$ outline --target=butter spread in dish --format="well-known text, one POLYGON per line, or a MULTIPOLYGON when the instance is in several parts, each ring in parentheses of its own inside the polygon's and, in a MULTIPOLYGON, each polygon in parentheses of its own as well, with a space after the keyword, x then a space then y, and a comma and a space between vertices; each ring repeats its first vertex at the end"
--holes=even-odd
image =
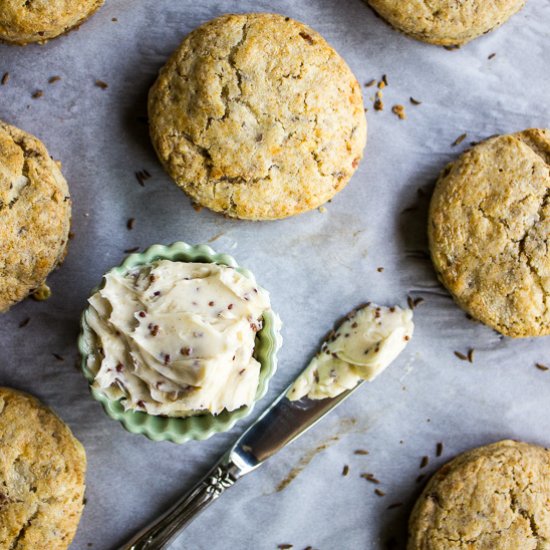
POLYGON ((85 319, 95 335, 98 359, 89 355, 88 366, 95 376, 92 386, 114 401, 120 398, 125 409, 139 410, 154 415, 180 417, 204 413, 218 414, 225 409, 231 411, 253 403, 259 380, 260 364, 253 356, 256 332, 262 328, 262 315, 270 309, 269 294, 232 267, 209 263, 194 263, 160 260, 148 265, 139 267, 123 274, 112 271, 106 275, 103 287, 91 296, 85 319))
POLYGON ((291 387, 287 394, 289 400, 294 401, 306 396, 310 399, 320 399, 336 397, 345 391, 354 388, 360 380, 372 380, 390 364, 403 350, 412 336, 414 327, 412 320, 413 314, 411 309, 402 309, 398 307, 384 307, 371 304, 367 305, 351 313, 336 331, 332 333, 322 345, 321 349, 291 387))

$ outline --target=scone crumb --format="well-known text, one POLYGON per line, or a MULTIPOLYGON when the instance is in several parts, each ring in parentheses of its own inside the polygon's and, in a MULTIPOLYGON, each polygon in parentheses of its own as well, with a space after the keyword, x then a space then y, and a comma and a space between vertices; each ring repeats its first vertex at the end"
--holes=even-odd
POLYGON ((38 89, 33 93, 31 97, 34 99, 37 99, 43 96, 44 95, 43 90, 38 89))
POLYGON ((383 491, 377 488, 374 491, 374 493, 378 496, 382 497, 385 496, 386 493, 383 491))
POLYGON ((489 60, 493 59, 496 55, 496 53, 492 53, 488 56, 488 60, 489 60))
POLYGON ((397 104, 392 107, 392 112, 401 120, 402 120, 406 119, 406 115, 404 106, 400 104, 397 104))
POLYGON ((376 84, 376 79, 372 79, 365 83, 365 87, 371 87, 376 84))
POLYGON ((346 476, 350 473, 349 472, 350 469, 348 465, 344 465, 342 472, 342 476, 346 476))
POLYGON ((28 325, 31 319, 29 318, 31 317, 28 317, 21 321, 18 326, 19 328, 23 328, 28 325))
POLYGON ((200 211, 204 208, 202 206, 197 203, 193 201, 192 200, 191 204, 193 208, 196 212, 202 212, 200 211))
POLYGON ((9 72, 5 72, 3 75, 1 81, 0 79, 0 83, 1 85, 5 85, 8 83, 10 76, 9 72))
POLYGON ((101 80, 96 80, 95 83, 96 86, 104 90, 108 88, 108 84, 105 82, 101 80))
POLYGON ((417 106, 422 104, 422 102, 418 100, 411 96, 409 99, 411 104, 417 106))
POLYGON ((47 284, 44 283, 36 289, 32 294, 32 296, 35 300, 40 301, 44 301, 50 298, 52 293, 50 288, 49 288, 47 284))
POLYGON ((359 475, 361 476, 360 477, 370 482, 375 484, 379 484, 380 482, 377 478, 376 479, 372 473, 363 473, 359 475))
POLYGON ((320 206, 318 209, 319 212, 323 214, 327 213, 327 208, 323 206, 320 206))
POLYGON ((132 230, 134 226, 135 222, 135 218, 129 218, 127 221, 126 226, 128 230, 132 230))
POLYGON ((374 106, 375 111, 381 111, 384 109, 384 105, 381 99, 377 98, 375 101, 373 106, 374 106))
POLYGON ((443 451, 443 444, 442 442, 438 442, 436 445, 436 457, 440 457, 442 455, 443 451))
POLYGON ((61 78, 59 75, 54 75, 48 79, 48 83, 51 84, 52 84, 62 79, 61 78))
POLYGON ((52 353, 52 355, 56 360, 60 361, 64 361, 64 357, 59 354, 55 353, 52 353))
POLYGON ((550 367, 547 366, 540 363, 536 363, 535 366, 538 369, 542 371, 546 371, 550 370, 550 367))
POLYGON ((135 176, 138 182, 141 186, 144 186, 144 182, 152 177, 150 173, 145 169, 135 172, 135 176))
POLYGON ((419 468, 422 469, 426 467, 428 465, 429 461, 429 457, 427 456, 423 456, 420 463, 419 468))
POLYGON ((464 140, 467 136, 467 133, 463 133, 455 139, 451 146, 457 146, 464 141, 464 140))

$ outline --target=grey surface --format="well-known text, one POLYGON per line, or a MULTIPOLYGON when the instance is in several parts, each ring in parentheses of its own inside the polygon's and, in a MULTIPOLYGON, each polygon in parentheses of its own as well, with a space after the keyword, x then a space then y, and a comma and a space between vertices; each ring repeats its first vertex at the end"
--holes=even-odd
POLYGON ((472 140, 534 126, 550 128, 550 1, 530 0, 526 8, 502 28, 457 51, 417 43, 391 30, 359 0, 263 1, 151 1, 111 0, 81 29, 44 46, 12 47, 0 44, 0 73, 10 71, 9 85, 0 86, 0 117, 38 135, 62 164, 74 201, 74 237, 65 265, 49 279, 55 296, 47 303, 23 302, 0 319, 0 383, 33 392, 57 410, 85 445, 89 459, 87 504, 73 549, 112 549, 186 490, 237 435, 301 369, 335 319, 365 300, 404 304, 408 293, 426 300, 415 312, 416 334, 403 356, 372 384, 366 384, 323 423, 228 492, 187 530, 174 549, 275 549, 281 542, 321 549, 382 549, 388 536, 403 537, 407 514, 420 488, 414 479, 421 473, 429 473, 457 452, 506 437, 550 444, 547 426, 550 391, 550 374, 535 369, 535 362, 550 363, 550 338, 511 341, 466 318, 437 283, 429 262, 415 257, 414 251, 425 251, 425 199, 417 200, 417 188, 429 189, 440 168, 472 140), (285 221, 262 223, 231 221, 207 211, 196 213, 183 193, 165 176, 149 144, 146 127, 135 118, 145 114, 145 97, 159 67, 187 32, 216 14, 246 10, 282 12, 318 29, 346 59, 362 83, 387 73, 390 86, 384 90, 385 112, 372 112, 373 87, 364 91, 370 133, 365 158, 349 186, 334 199, 325 214, 315 211, 285 221), (154 442, 127 433, 90 398, 84 379, 75 368, 78 318, 89 292, 107 269, 121 261, 124 248, 175 241, 206 242, 218 236, 211 246, 231 254, 255 273, 259 282, 271 291, 273 305, 284 321, 284 341, 279 368, 268 394, 249 419, 229 433, 181 446, 154 442), (290 470, 311 457, 309 465, 281 493, 275 490, 290 470), (373 485, 358 477, 364 471, 375 473, 386 496, 376 497, 373 485), (474 365, 456 359, 453 350, 476 349, 474 365), (406 105, 408 120, 400 121, 389 110, 395 102, 406 105), (154 176, 140 188, 133 172, 145 168, 154 176), (433 458, 438 440, 445 444, 444 457, 433 458), (464 131, 469 135, 459 147, 450 145, 464 131), (421 456, 430 455, 429 467, 419 471, 421 456), (106 91, 94 86, 96 78, 110 84, 106 91), (36 88, 45 90, 42 99, 30 99, 36 88), (368 448, 369 456, 352 455, 356 448, 368 448), (344 463, 352 469, 347 479, 340 475, 344 463), (129 217, 137 219, 134 230, 125 229, 129 217), (420 208, 405 215, 400 211, 417 203, 420 208), (422 101, 416 108, 407 102, 410 95, 422 101), (405 502, 400 509, 386 510, 393 502, 405 502), (313 449, 327 442, 327 448, 313 456, 313 449), (32 321, 23 329, 17 325, 28 316, 32 321), (47 84, 52 75, 61 75, 62 81, 47 84))

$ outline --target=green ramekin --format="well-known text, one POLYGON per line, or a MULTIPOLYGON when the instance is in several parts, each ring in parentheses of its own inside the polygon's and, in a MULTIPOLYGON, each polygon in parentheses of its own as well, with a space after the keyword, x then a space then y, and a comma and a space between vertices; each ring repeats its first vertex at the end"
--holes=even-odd
MULTIPOLYGON (((254 355, 261 365, 259 381, 254 403, 250 406, 245 406, 230 412, 225 410, 218 415, 207 414, 178 418, 149 415, 143 412, 125 411, 119 400, 113 401, 91 386, 94 376, 87 366, 89 356, 95 352, 95 337, 86 320, 86 309, 81 318, 81 331, 78 341, 78 346, 81 356, 81 368, 90 385, 92 396, 101 403, 107 415, 120 422, 128 432, 142 434, 154 441, 170 441, 176 443, 183 443, 190 440, 205 440, 214 434, 230 430, 238 420, 247 416, 252 410, 255 402, 259 400, 266 394, 269 382, 277 368, 277 352, 283 342, 280 333, 281 322, 278 315, 271 310, 263 315, 263 326, 256 336, 254 355)), ((233 257, 225 254, 219 254, 207 245, 192 246, 182 242, 176 242, 169 246, 153 245, 141 253, 130 254, 118 267, 112 268, 111 272, 124 273, 137 266, 146 265, 156 260, 163 259, 186 262, 215 263, 233 267, 246 277, 256 280, 251 272, 239 266, 233 257)), ((92 290, 92 294, 101 288, 97 287, 92 290)))

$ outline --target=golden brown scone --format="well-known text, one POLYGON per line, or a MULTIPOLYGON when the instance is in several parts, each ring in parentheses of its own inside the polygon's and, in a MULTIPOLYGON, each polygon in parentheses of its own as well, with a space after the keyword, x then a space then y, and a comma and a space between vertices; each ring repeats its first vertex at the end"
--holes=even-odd
POLYGON ((67 32, 82 23, 103 4, 103 0, 0 0, 0 40, 23 45, 34 42, 44 42, 67 32))
POLYGON ((524 443, 505 440, 464 453, 445 465, 432 477, 414 507, 409 523, 409 535, 408 550, 548 550, 550 546, 550 451, 541 447, 524 443))
POLYGON ((382 0, 365 0, 376 12, 396 29, 416 39, 437 45, 452 46, 464 44, 477 37, 490 31, 504 23, 524 6, 526 0, 382 0))
POLYGON ((439 277, 461 307, 474 317, 505 335, 515 337, 550 335, 550 130, 531 129, 515 134, 495 137, 473 147, 444 169, 438 181, 431 201, 429 217, 429 236, 432 259, 439 277))
POLYGON ((4 311, 43 284, 48 274, 55 268, 65 255, 70 225, 71 207, 68 186, 57 165, 50 157, 44 145, 35 137, 0 120, 0 312, 4 311))
POLYGON ((9 388, 0 388, 0 548, 14 550, 62 550, 68 548, 74 536, 82 513, 85 484, 86 456, 84 449, 65 424, 50 410, 33 397, 9 388))
POLYGON ((244 219, 263 220, 287 217, 320 206, 344 187, 358 166, 366 141, 366 124, 360 86, 346 63, 317 32, 303 24, 281 15, 255 13, 222 16, 200 27, 187 36, 162 70, 149 95, 149 113, 151 137, 159 157, 171 177, 197 203, 227 215, 244 219))

